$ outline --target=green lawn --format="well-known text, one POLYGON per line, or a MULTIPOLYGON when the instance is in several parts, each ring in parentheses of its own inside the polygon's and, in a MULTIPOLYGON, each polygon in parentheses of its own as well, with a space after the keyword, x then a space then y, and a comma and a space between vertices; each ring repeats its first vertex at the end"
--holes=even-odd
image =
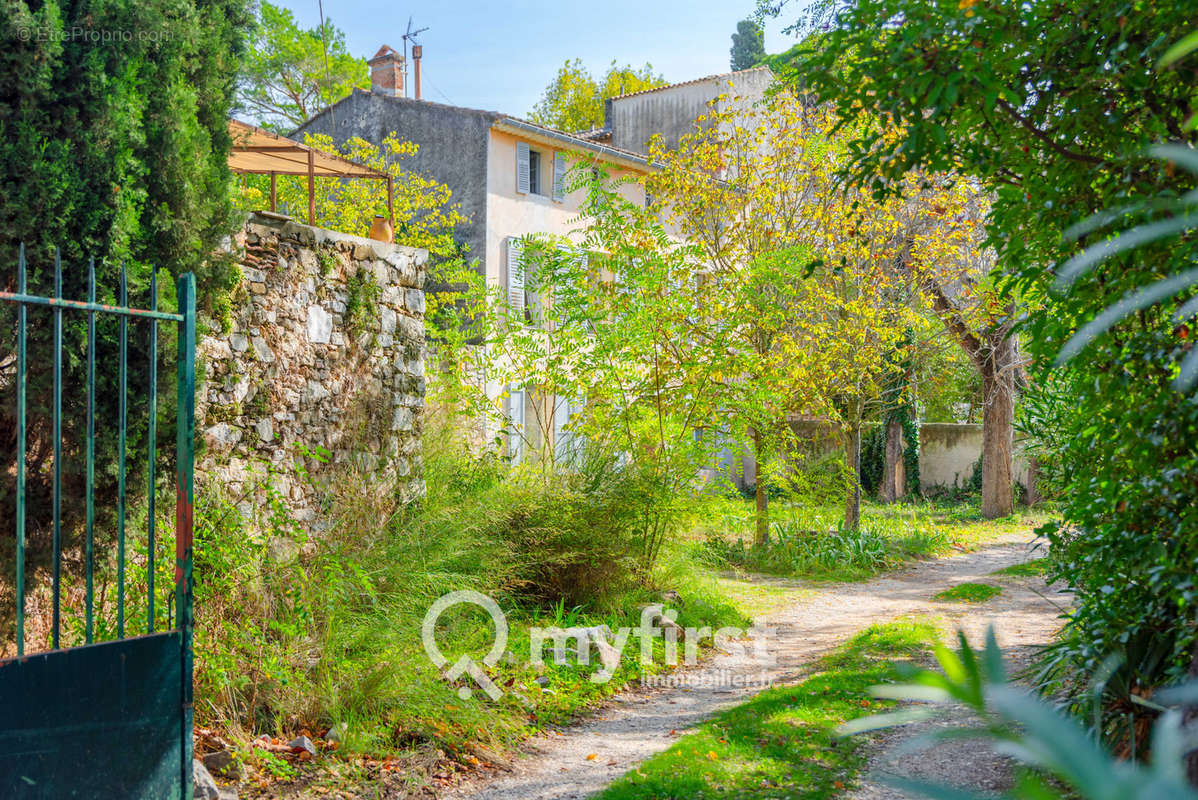
POLYGON ((869 627, 818 663, 819 672, 796 686, 767 689, 744 704, 717 715, 610 786, 600 797, 604 800, 665 800, 669 798, 742 798, 746 800, 796 798, 813 800, 838 796, 843 788, 852 784, 863 765, 862 739, 837 737, 835 727, 850 719, 891 707, 892 703, 870 697, 868 687, 899 678, 897 663, 915 659, 939 637, 930 620, 908 619, 869 627))
POLYGON ((975 505, 919 502, 884 505, 864 501, 861 524, 856 532, 843 530, 843 508, 788 500, 773 500, 770 509, 770 543, 764 547, 753 545, 754 509, 752 501, 736 497, 708 497, 698 501, 689 534, 695 558, 717 569, 754 572, 819 581, 843 581, 862 580, 912 561, 976 549, 1009 534, 1026 532, 1030 540, 1032 529, 1048 520, 1048 511, 1023 509, 1008 518, 984 520, 975 505))
POLYGON ((1000 587, 989 584, 970 582, 964 582, 942 591, 932 597, 936 600, 950 602, 983 603, 1003 593, 1000 587))
POLYGON ((1043 576, 1047 571, 1049 565, 1047 558, 1039 558, 1000 569, 991 573, 992 575, 1001 576, 1026 577, 1043 576))

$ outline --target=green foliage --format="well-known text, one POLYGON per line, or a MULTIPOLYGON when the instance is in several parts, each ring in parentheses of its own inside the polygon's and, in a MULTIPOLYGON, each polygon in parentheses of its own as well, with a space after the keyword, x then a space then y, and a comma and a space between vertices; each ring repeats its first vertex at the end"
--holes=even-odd
POLYGON ((963 582, 934 595, 932 599, 948 602, 983 603, 1003 593, 1001 588, 990 584, 970 582, 963 582))
MULTIPOLYGON (((527 662, 530 625, 636 625, 643 605, 660 600, 655 585, 679 591, 679 623, 685 626, 744 624, 743 618, 685 560, 669 554, 649 582, 630 579, 638 544, 630 532, 624 478, 610 459, 548 481, 540 474, 518 470, 490 454, 472 452, 462 436, 465 420, 436 406, 425 424, 424 469, 429 493, 419 505, 397 506, 393 491, 375 475, 348 469, 328 488, 321 536, 307 539, 273 490, 258 517, 245 520, 237 508, 243 498, 211 485, 197 495, 196 721, 247 734, 291 735, 304 728, 316 732, 344 724, 347 752, 415 754, 426 761, 448 757, 466 761, 513 744, 539 727, 558 724, 645 673, 632 647, 609 684, 592 683, 593 669, 571 664, 532 667, 527 662), (436 598, 458 589, 475 589, 496 598, 508 617, 512 656, 488 671, 506 694, 496 702, 479 693, 464 701, 426 657, 420 639, 421 621, 436 598)), ((490 618, 461 607, 442 616, 436 638, 448 657, 485 653, 494 639, 490 618)))
POLYGON ((858 742, 839 740, 835 728, 874 709, 890 707, 891 701, 868 700, 865 692, 871 684, 898 679, 900 666, 923 653, 938 636, 934 626, 922 620, 901 620, 868 627, 818 662, 816 675, 794 686, 780 686, 764 690, 748 702, 720 714, 679 739, 669 749, 648 759, 597 796, 603 800, 626 800, 677 797, 724 796, 749 799, 783 798, 826 799, 840 797, 866 762, 858 742))
POLYGON ((621 95, 663 86, 668 84, 661 75, 654 73, 651 65, 647 63, 638 70, 629 65, 620 66, 613 60, 604 76, 597 81, 578 58, 564 63, 529 115, 529 119, 537 124, 571 133, 604 127, 605 100, 621 95))
POLYGON ((344 32, 336 27, 330 17, 324 19, 323 28, 300 29, 291 10, 262 0, 251 48, 239 81, 238 100, 241 107, 261 127, 286 133, 357 88, 369 88, 370 82, 366 59, 351 54, 346 47, 344 32))
MULTIPOLYGON (((128 263, 130 301, 139 306, 147 305, 152 265, 157 265, 160 307, 174 309, 174 276, 196 272, 201 310, 220 310, 240 273, 219 246, 234 226, 229 196, 227 117, 250 19, 245 0, 118 0, 104 3, 4 1, 0 9, 0 244, 1 283, 14 290, 19 243, 27 247, 30 293, 52 295, 54 248, 61 247, 64 297, 87 299, 87 258, 95 257, 98 302, 116 303, 121 263, 128 263)), ((29 402, 31 533, 49 529, 51 353, 50 314, 30 310, 29 402)), ((64 314, 64 486, 80 486, 84 475, 86 315, 64 314)), ((135 401, 144 396, 150 359, 145 324, 132 324, 129 339, 129 385, 135 401)), ((97 425, 98 507, 114 492, 116 427, 97 425)), ((144 473, 146 438, 144 414, 130 407, 130 473, 144 473)), ((96 419, 116 419, 116 369, 99 371, 96 419)), ((99 364, 116 364, 118 324, 111 316, 97 323, 99 364)), ((0 430, 15 438, 15 380, 0 387, 0 430)), ((11 303, 0 309, 0 352, 15 354, 15 313, 11 303)), ((174 436, 170 400, 162 403, 159 430, 164 439, 174 436)), ((12 518, 12 483, 0 488, 0 514, 12 518)), ((162 326, 160 353, 174 352, 172 326, 162 326)), ((70 500, 70 489, 64 511, 68 519, 83 509, 70 500)), ((173 371, 163 370, 159 386, 169 387, 173 371)), ((35 533, 32 553, 43 552, 35 533)), ((159 469, 169 482, 170 469, 159 469)))
POLYGON ((695 551, 701 561, 723 568, 734 567, 754 571, 820 580, 861 580, 915 559, 930 557, 946 552, 953 540, 947 531, 918 510, 889 505, 884 513, 877 513, 874 506, 866 506, 862 521, 857 530, 846 530, 837 510, 809 506, 804 503, 777 504, 768 544, 745 546, 745 536, 752 537, 749 510, 745 503, 721 504, 708 500, 702 516, 707 521, 695 551))
MULTIPOLYGON (((1136 800, 1165 797, 1187 800, 1198 798, 1198 792, 1187 784, 1183 759, 1190 746, 1180 710, 1165 710, 1155 727, 1156 754, 1150 766, 1116 758, 1075 721, 1061 716, 1047 703, 1008 683, 1002 655, 991 627, 987 633, 985 649, 979 652, 970 647, 963 633, 958 634, 960 646, 958 653, 938 645, 934 650, 942 671, 922 670, 914 672, 908 684, 874 686, 875 697, 919 703, 894 713, 855 720, 840 727, 842 733, 857 733, 909 722, 938 713, 930 704, 958 703, 967 706, 977 717, 982 727, 970 726, 968 736, 983 735, 996 741, 996 748, 1031 769, 1005 797, 1015 800, 1046 800, 1077 797, 1086 800, 1136 800)), ((892 777, 885 779, 897 789, 929 797, 981 800, 980 795, 914 779, 892 777)), ((964 735, 966 731, 949 729, 920 737, 912 747, 926 747, 964 735)), ((1173 691, 1175 703, 1198 695, 1198 685, 1173 691)))
POLYGON ((732 46, 730 50, 730 67, 733 72, 748 69, 757 65, 766 55, 764 45, 764 31, 758 23, 750 18, 738 22, 736 31, 732 35, 732 46))
MULTIPOLYGON (((1140 289, 1196 262, 1198 241, 1191 236, 1154 238, 1133 249, 1134 238, 1109 232, 1141 223, 1186 227, 1183 216, 1168 220, 1160 209, 1198 187, 1194 173, 1151 157, 1149 148, 1170 141, 1189 147, 1194 83, 1186 61, 1158 69, 1166 51, 1193 31, 1189 10, 1140 2, 1101 2, 1073 8, 1050 4, 1011 6, 968 2, 943 4, 929 0, 870 0, 834 7, 829 31, 796 52, 791 75, 837 108, 845 120, 881 113, 902 136, 894 144, 866 135, 855 146, 854 180, 894 180, 914 170, 956 170, 994 191, 995 203, 987 223, 989 243, 998 254, 999 287, 1028 305, 1021 339, 1032 358, 1028 382, 1039 403, 1025 425, 1051 454, 1049 473, 1062 498, 1063 522, 1049 526, 1053 577, 1065 581, 1079 599, 1060 644, 1046 664, 1081 708, 1087 683, 1112 652, 1123 657, 1119 692, 1160 686, 1184 672, 1196 641, 1194 573, 1198 557, 1198 461, 1192 445, 1198 430, 1198 403, 1173 389, 1192 344, 1189 323, 1176 314, 1194 290, 1149 305, 1140 289), (1052 368, 1063 344, 1079 334, 1087 346, 1068 366, 1052 368), (1134 314, 1101 316, 1116 298, 1134 314), (1056 286, 1059 272, 1073 280, 1066 293, 1056 286)), ((1136 712, 1139 706, 1112 691, 1108 699, 1136 712)))
POLYGON ((499 535, 509 549, 515 569, 512 580, 519 584, 513 591, 544 606, 559 601, 572 605, 606 600, 629 590, 634 584, 644 543, 639 540, 641 509, 651 497, 652 485, 645 485, 647 474, 633 465, 621 466, 614 458, 593 452, 582 452, 573 459, 570 469, 554 477, 553 481, 521 480, 510 503, 514 513, 503 522, 499 535))
POLYGON ((375 280, 372 271, 361 266, 347 281, 347 297, 345 310, 343 316, 345 326, 352 339, 356 340, 366 334, 372 334, 371 340, 373 344, 373 333, 377 331, 381 320, 379 302, 382 295, 382 288, 375 280))

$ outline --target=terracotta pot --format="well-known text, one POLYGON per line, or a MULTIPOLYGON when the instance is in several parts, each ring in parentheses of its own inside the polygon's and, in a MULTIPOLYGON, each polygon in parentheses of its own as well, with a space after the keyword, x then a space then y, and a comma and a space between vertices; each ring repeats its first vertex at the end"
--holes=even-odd
POLYGON ((389 220, 382 215, 375 215, 369 233, 369 238, 379 241, 388 242, 392 242, 394 238, 394 230, 389 220))

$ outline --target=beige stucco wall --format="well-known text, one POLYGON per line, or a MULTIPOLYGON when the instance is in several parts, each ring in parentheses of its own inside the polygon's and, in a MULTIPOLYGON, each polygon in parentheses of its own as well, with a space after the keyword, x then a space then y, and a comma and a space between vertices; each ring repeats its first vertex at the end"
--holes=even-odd
MULTIPOLYGON (((506 239, 533 233, 544 233, 565 236, 581 226, 578 215, 586 194, 581 190, 567 194, 562 202, 553 201, 552 194, 554 152, 563 151, 528 139, 531 149, 541 153, 541 169, 540 186, 543 194, 524 194, 516 192, 516 144, 519 137, 492 128, 488 156, 487 185, 486 278, 490 285, 506 285, 506 239)), ((626 184, 619 189, 622 195, 635 202, 644 203, 644 188, 636 184, 626 184)), ((612 176, 627 176, 628 171, 612 168, 612 176)))
MULTIPOLYGON (((552 199, 554 153, 572 151, 530 138, 524 139, 513 134, 492 128, 490 135, 487 164, 485 275, 489 286, 507 286, 507 238, 539 233, 569 237, 577 241, 581 237, 571 234, 585 224, 578 216, 586 196, 584 190, 567 193, 561 202, 552 199), (541 154, 540 194, 516 192, 516 143, 527 140, 531 149, 541 154)), ((532 449, 540 446, 542 428, 552 437, 555 408, 562 398, 549 398, 528 390, 524 396, 525 431, 532 449)), ((644 188, 638 184, 628 183, 619 188, 620 193, 633 202, 644 203, 644 188)), ((490 383, 486 388, 488 397, 499 398, 505 387, 490 383)), ((626 177, 630 172, 607 164, 613 177, 626 177)), ((488 430, 486 438, 491 439, 496 431, 488 430)), ((582 157, 595 158, 599 156, 587 153, 582 157)))

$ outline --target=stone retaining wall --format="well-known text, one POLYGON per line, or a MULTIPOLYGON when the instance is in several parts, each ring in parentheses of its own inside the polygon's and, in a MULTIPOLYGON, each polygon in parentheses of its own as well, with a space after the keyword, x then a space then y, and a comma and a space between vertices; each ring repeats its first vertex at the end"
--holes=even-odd
POLYGON ((320 229, 264 214, 252 214, 232 245, 242 264, 244 282, 234 299, 234 322, 230 333, 205 337, 198 346, 201 368, 196 425, 202 433, 202 449, 197 466, 202 476, 219 481, 247 512, 266 508, 263 478, 269 466, 272 484, 299 520, 314 522, 326 481, 349 461, 397 476, 400 500, 407 501, 424 494, 420 442, 425 386, 424 363, 424 287, 427 252, 320 229))

